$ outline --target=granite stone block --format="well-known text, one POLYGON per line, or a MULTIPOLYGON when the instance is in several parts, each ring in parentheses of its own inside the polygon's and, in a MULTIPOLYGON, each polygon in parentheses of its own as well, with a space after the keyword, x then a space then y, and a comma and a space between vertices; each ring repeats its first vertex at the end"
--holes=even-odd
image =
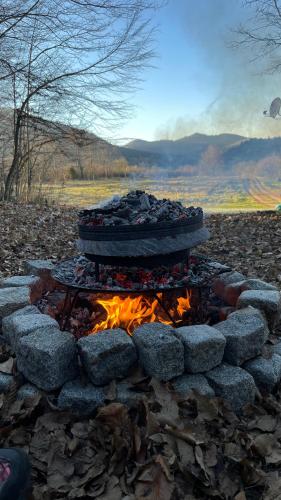
POLYGON ((34 331, 37 331, 47 329, 51 327, 55 328, 57 330, 59 326, 56 320, 52 318, 48 315, 40 314, 35 313, 35 314, 16 315, 16 316, 13 315, 5 317, 2 322, 2 329, 3 335, 14 350, 16 350, 17 344, 20 338, 29 334, 34 331))
POLYGON ((66 382, 73 379, 77 376, 78 370, 76 346, 76 342, 73 336, 69 333, 60 331, 51 327, 40 330, 34 331, 20 339, 17 344, 16 351, 18 369, 25 377, 30 382, 39 388, 47 391, 51 391, 59 388, 66 382))
POLYGON ((226 339, 226 344, 224 354, 224 360, 230 364, 238 366, 250 359, 255 357, 261 353, 262 348, 268 337, 269 332, 267 323, 263 315, 259 310, 252 307, 247 307, 247 308, 236 311, 230 314, 226 320, 214 325, 214 327, 223 334, 226 339))
POLYGON ((175 333, 184 346, 184 355, 185 371, 192 373, 199 373, 208 371, 220 364, 223 358, 226 341, 223 335, 216 329, 207 325, 196 325, 192 326, 186 326, 176 329, 175 333))
POLYGON ((2 318, 9 315, 15 311, 24 307, 30 304, 31 300, 30 299, 30 291, 29 287, 11 287, 7 288, 0 289, 0 318, 2 318))
POLYGON ((119 328, 115 329, 110 329, 102 331, 96 334, 89 335, 78 340, 78 349, 82 363, 92 383, 99 385, 104 385, 114 379, 126 376, 130 368, 137 361, 137 354, 135 346, 130 336, 123 330, 119 328))
POLYGON ((235 412, 240 413, 243 407, 248 403, 253 403, 255 398, 256 388, 253 377, 245 370, 239 367, 229 366, 231 365, 223 364, 218 367, 205 374, 206 377, 209 383, 215 392, 216 396, 225 399, 230 405, 235 412))
POLYGON ((167 381, 177 376, 181 375, 184 371, 184 348, 182 343, 177 337, 173 328, 164 324, 155 322, 144 324, 139 327, 134 331, 133 340, 137 348, 140 364, 148 375, 160 380, 167 381))
POLYGON ((277 354, 273 354, 271 358, 265 358, 261 356, 247 362, 242 367, 251 374, 254 378, 255 382, 259 389, 267 392, 271 392, 275 385, 280 381, 281 375, 281 357, 277 354))
POLYGON ((273 290, 245 290, 240 296, 237 303, 237 308, 245 308, 243 307, 251 306, 261 310, 265 315, 267 319, 270 328, 274 328, 279 321, 281 316, 281 295, 279 291, 273 290))
POLYGON ((88 416, 95 412, 98 408, 104 404, 105 397, 105 393, 104 389, 100 387, 96 387, 91 384, 82 384, 80 380, 77 379, 66 383, 62 388, 58 397, 58 408, 65 410, 70 410, 83 416, 88 416))

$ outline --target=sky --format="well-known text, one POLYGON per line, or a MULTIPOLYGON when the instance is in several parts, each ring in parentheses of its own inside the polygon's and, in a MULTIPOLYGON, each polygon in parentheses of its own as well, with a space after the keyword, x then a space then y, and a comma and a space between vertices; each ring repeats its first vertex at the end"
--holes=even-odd
POLYGON ((259 59, 252 61, 249 51, 235 50, 228 46, 235 37, 233 30, 252 15, 251 11, 243 5, 243 0, 169 0, 167 5, 154 14, 154 21, 157 25, 155 40, 155 49, 158 57, 154 60, 154 67, 145 71, 142 88, 133 95, 133 102, 136 107, 132 117, 115 134, 115 141, 125 143, 134 138, 149 140, 164 139, 177 139, 196 132, 214 134, 226 132, 239 134, 251 137, 265 137, 281 135, 281 121, 263 117, 263 111, 269 108, 270 102, 277 96, 281 96, 281 74, 265 74, 259 59))

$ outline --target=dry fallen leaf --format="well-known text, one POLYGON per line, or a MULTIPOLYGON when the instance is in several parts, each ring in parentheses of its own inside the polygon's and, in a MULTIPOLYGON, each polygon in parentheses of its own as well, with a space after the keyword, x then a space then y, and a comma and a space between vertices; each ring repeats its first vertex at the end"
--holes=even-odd
POLYGON ((10 357, 8 360, 2 363, 0 363, 0 372, 4 373, 11 374, 13 373, 14 359, 15 358, 10 357))

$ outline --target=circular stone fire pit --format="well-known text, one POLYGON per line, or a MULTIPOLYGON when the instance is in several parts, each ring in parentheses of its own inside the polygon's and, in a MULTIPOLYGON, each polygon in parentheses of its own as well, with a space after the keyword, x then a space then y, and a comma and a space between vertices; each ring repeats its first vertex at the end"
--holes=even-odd
MULTIPOLYGON (((202 324, 176 328, 160 323, 151 323, 138 326, 131 338, 121 329, 108 330, 76 340, 70 333, 60 330, 57 321, 49 315, 41 313, 35 305, 46 291, 53 294, 56 283, 51 277, 53 263, 46 261, 27 261, 26 266, 27 276, 15 276, 2 280, 0 291, 0 317, 2 321, 2 341, 7 342, 15 354, 18 368, 26 381, 18 391, 19 399, 45 390, 61 410, 67 408, 89 415, 107 400, 108 384, 116 379, 116 400, 131 406, 146 395, 125 378, 139 365, 146 375, 168 383, 184 399, 194 390, 209 397, 218 396, 228 401, 234 411, 240 412, 245 404, 253 402, 257 386, 260 391, 270 392, 281 379, 281 342, 271 334, 271 344, 267 340, 280 320, 281 308, 280 292, 273 286, 260 280, 249 278, 218 263, 209 261, 209 266, 220 273, 211 284, 213 303, 217 303, 218 322, 212 325, 202 324)), ((12 375, 0 374, 0 390, 6 392, 14 379, 12 375)))

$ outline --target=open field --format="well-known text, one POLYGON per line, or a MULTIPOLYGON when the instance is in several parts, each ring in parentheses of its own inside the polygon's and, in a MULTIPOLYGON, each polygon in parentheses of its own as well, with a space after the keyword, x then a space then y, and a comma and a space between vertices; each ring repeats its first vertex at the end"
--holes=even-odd
POLYGON ((187 205, 201 205, 206 211, 215 212, 251 211, 259 210, 274 209, 278 203, 281 203, 281 182, 268 181, 263 178, 217 177, 189 177, 170 177, 149 179, 145 178, 101 179, 90 181, 78 181, 68 182, 62 185, 46 185, 42 188, 47 196, 63 205, 80 206, 86 206, 98 203, 116 194, 123 194, 132 189, 144 189, 160 197, 168 197, 182 202, 187 205))

